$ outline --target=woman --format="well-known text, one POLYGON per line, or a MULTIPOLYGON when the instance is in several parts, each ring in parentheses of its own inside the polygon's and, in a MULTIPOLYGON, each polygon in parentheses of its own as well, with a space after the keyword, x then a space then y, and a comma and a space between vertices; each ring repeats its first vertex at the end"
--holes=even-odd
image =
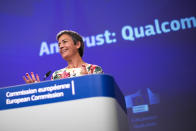
MULTIPOLYGON (((62 69, 56 71, 52 74, 52 78, 50 79, 54 80, 59 79, 72 77, 85 75, 90 74, 98 74, 103 73, 102 69, 100 66, 89 64, 83 61, 82 59, 84 48, 84 43, 82 37, 77 33, 76 32, 67 30, 63 30, 57 34, 57 38, 59 49, 59 51, 63 59, 67 61, 68 65, 68 66, 62 69)), ((36 77, 32 71, 31 74, 26 73, 26 78, 24 75, 23 78, 26 83, 29 83, 40 82, 40 81, 38 74, 36 74, 36 77)))

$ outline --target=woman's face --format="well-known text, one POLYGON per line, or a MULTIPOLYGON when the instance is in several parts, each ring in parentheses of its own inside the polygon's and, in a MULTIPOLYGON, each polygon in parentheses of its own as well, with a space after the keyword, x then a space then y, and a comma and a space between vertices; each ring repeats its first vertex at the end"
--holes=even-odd
POLYGON ((59 37, 58 43, 59 47, 59 51, 62 57, 66 60, 67 60, 78 53, 78 50, 80 47, 79 41, 75 46, 73 41, 71 37, 72 36, 66 35, 68 34, 63 34, 63 35, 59 37))

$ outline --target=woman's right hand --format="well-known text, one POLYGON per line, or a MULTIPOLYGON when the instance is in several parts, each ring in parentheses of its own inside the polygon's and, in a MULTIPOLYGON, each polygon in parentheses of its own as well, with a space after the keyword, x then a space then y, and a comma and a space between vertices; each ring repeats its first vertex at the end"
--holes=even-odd
POLYGON ((38 74, 36 74, 36 77, 32 71, 31 73, 31 77, 28 72, 27 74, 26 72, 26 76, 27 77, 23 76, 24 81, 27 83, 33 83, 40 82, 40 80, 38 74))

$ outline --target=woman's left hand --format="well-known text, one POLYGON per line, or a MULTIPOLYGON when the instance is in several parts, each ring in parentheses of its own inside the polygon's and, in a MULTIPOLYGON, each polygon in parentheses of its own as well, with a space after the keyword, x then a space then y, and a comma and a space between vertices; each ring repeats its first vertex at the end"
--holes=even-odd
POLYGON ((81 73, 83 75, 89 74, 88 73, 88 72, 86 68, 86 65, 84 63, 81 68, 82 68, 81 73))

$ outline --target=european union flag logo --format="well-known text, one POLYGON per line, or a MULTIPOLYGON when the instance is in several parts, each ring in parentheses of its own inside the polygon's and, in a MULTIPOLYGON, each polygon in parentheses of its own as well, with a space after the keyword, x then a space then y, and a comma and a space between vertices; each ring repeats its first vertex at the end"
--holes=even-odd
POLYGON ((149 111, 149 105, 156 104, 160 103, 160 99, 159 94, 154 93, 148 88, 144 89, 146 90, 141 90, 141 89, 136 92, 136 93, 126 96, 125 95, 126 106, 127 110, 128 108, 132 108, 133 113, 138 113, 145 112, 149 111))

